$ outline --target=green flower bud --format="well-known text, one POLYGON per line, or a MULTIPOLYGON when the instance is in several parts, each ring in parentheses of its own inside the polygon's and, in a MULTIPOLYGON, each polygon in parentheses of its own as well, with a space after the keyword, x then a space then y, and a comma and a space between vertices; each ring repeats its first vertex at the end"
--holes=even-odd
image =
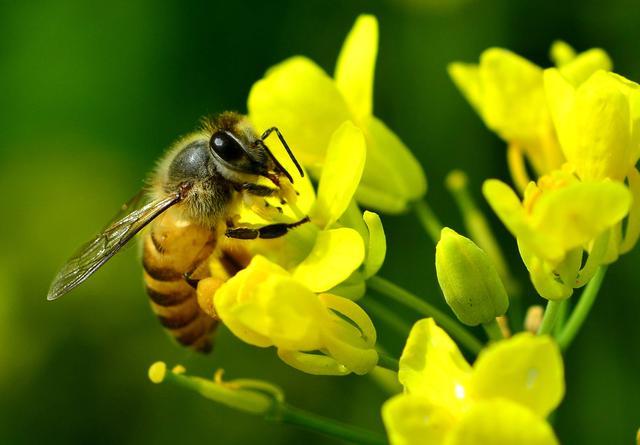
POLYGON ((446 301, 461 322, 473 326, 491 321, 496 317, 504 314, 508 308, 509 302, 507 294, 497 272, 486 253, 469 239, 460 235, 453 230, 445 227, 442 231, 440 240, 436 248, 436 269, 438 281, 446 301))

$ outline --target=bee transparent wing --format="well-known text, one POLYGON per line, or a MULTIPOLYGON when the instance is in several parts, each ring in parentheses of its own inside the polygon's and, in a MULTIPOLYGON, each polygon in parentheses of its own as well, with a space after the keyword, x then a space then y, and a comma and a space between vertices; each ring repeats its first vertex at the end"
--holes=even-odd
POLYGON ((131 212, 107 226, 103 231, 85 245, 71 258, 65 264, 56 276, 48 292, 47 300, 54 300, 69 292, 84 281, 112 257, 142 229, 164 211, 181 200, 180 194, 176 194, 161 200, 157 200, 131 212))

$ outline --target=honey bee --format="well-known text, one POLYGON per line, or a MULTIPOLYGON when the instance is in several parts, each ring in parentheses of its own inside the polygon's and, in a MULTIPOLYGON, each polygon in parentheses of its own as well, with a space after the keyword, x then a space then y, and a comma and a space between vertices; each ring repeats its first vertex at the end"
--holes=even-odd
POLYGON ((47 296, 47 300, 54 300, 66 294, 86 280, 111 258, 139 232, 148 225, 142 240, 144 280, 152 308, 162 324, 179 343, 201 352, 209 352, 212 346, 211 335, 218 323, 214 310, 205 311, 198 301, 198 284, 209 275, 208 259, 218 258, 228 277, 247 265, 248 259, 231 251, 222 251, 225 238, 244 240, 259 238, 275 238, 308 221, 307 217, 292 223, 274 223, 259 227, 237 227, 237 205, 241 199, 264 199, 273 196, 285 203, 285 190, 292 191, 293 178, 276 158, 264 141, 272 133, 276 134, 302 177, 303 171, 279 130, 273 127, 258 137, 246 117, 232 111, 204 121, 201 130, 178 141, 160 161, 147 190, 148 204, 136 209, 133 203, 123 206, 125 215, 117 218, 66 262, 54 279, 47 296), (269 185, 259 184, 260 178, 267 178, 269 185))

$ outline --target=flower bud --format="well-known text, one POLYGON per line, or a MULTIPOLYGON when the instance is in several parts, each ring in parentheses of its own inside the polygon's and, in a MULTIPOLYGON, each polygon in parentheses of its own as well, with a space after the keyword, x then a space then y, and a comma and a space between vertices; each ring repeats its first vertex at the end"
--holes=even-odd
POLYGON ((444 228, 436 248, 436 268, 438 281, 447 303, 459 319, 465 324, 473 326, 491 321, 496 317, 504 314, 509 306, 508 296, 495 268, 486 253, 477 246, 469 239, 460 235, 450 228, 444 228))

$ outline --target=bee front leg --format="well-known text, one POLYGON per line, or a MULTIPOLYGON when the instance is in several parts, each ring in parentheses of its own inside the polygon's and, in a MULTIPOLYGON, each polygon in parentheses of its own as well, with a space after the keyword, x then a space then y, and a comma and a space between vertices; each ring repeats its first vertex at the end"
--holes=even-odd
MULTIPOLYGON (((280 194, 280 190, 271 187, 249 183, 245 183, 240 186, 240 189, 243 193, 243 201, 253 212, 268 220, 276 219, 283 211, 281 207, 271 205, 265 198, 280 194)), ((281 199, 281 203, 286 203, 285 199, 281 199)))
POLYGON ((257 228, 249 228, 245 227, 231 228, 227 229, 225 235, 230 238, 250 240, 258 238, 269 239, 277 238, 285 235, 289 230, 310 221, 308 216, 292 224, 282 223, 272 224, 257 228))

